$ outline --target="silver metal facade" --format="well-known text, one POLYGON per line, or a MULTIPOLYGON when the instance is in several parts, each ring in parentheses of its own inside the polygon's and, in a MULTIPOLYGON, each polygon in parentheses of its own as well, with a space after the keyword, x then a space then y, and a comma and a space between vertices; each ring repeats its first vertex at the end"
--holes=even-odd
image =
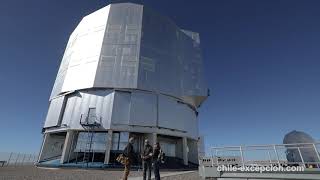
POLYGON ((142 131, 183 137, 198 138, 198 130, 197 109, 208 96, 208 92, 204 78, 202 59, 201 55, 199 34, 194 32, 181 29, 169 19, 141 5, 129 3, 115 3, 107 6, 83 18, 70 37, 64 54, 50 98, 50 105, 44 128, 50 128, 82 130, 80 123, 81 118, 86 117, 90 108, 95 110, 96 117, 102 124, 101 130, 108 129, 137 132, 142 131))
POLYGON ((196 107, 200 105, 207 95, 207 88, 205 84, 200 46, 200 42, 198 33, 182 30, 167 18, 156 13, 145 7, 143 13, 142 31, 143 35, 141 39, 140 59, 138 83, 138 89, 144 89, 159 92, 184 99, 186 101, 196 107))

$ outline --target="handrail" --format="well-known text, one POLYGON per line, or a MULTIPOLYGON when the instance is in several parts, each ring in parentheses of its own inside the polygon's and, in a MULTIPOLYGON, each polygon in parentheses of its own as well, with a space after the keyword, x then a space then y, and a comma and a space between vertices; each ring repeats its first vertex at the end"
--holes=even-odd
POLYGON ((102 123, 102 117, 98 118, 98 116, 90 116, 92 117, 96 118, 95 119, 92 124, 89 124, 89 116, 85 116, 84 120, 85 119, 84 123, 82 120, 84 116, 84 114, 81 114, 80 117, 80 122, 79 120, 80 125, 85 126, 91 126, 89 125, 100 126, 102 123), (99 119, 98 121, 96 120, 99 119))
POLYGON ((320 142, 313 143, 303 143, 281 144, 255 145, 230 146, 220 147, 211 147, 211 156, 200 159, 203 163, 211 166, 215 166, 228 164, 232 165, 236 164, 244 166, 248 165, 252 165, 252 163, 261 164, 277 164, 278 166, 291 165, 296 165, 303 166, 306 168, 310 167, 315 168, 320 168, 320 142))
POLYGON ((259 145, 248 145, 232 146, 216 147, 212 147, 210 148, 217 149, 233 148, 239 148, 241 146, 242 148, 247 147, 262 147, 277 146, 283 146, 298 145, 311 145, 315 144, 320 145, 320 142, 316 142, 314 143, 300 143, 284 144, 275 144, 259 145))

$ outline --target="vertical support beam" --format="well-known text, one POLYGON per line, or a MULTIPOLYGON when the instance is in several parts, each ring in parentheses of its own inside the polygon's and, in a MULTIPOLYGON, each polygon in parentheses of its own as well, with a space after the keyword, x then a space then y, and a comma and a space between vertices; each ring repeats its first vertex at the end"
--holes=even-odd
POLYGON ((303 167, 306 168, 306 165, 302 155, 301 151, 299 147, 297 147, 299 154, 300 157, 303 164, 303 167))
POLYGON ((31 160, 32 154, 30 154, 28 159, 28 163, 31 164, 32 164, 30 160, 31 160))
POLYGON ((21 153, 18 153, 17 158, 16 158, 14 166, 16 166, 17 165, 20 154, 21 153))
POLYGON ((64 144, 61 158, 60 163, 62 164, 68 161, 69 153, 71 153, 70 150, 72 142, 74 131, 68 131, 66 136, 64 144))
MULTIPOLYGON (((157 133, 147 133, 146 135, 145 133, 144 139, 147 139, 148 140, 150 145, 153 146, 156 141, 157 143, 157 133)), ((144 145, 144 140, 143 142, 143 147, 144 145)))
POLYGON ((7 162, 7 166, 9 166, 11 158, 13 154, 11 151, 9 158, 7 162))
MULTIPOLYGON (((216 148, 215 154, 217 166, 219 166, 219 159, 218 154, 218 150, 216 148)), ((214 166, 213 165, 213 167, 214 167, 214 166)))
POLYGON ((151 143, 152 147, 157 141, 157 133, 153 133, 152 136, 152 143, 151 141, 152 145, 151 143))
POLYGON ((270 166, 272 163, 272 159, 269 151, 268 149, 268 154, 270 166))
MULTIPOLYGON (((210 149, 211 153, 211 164, 213 168, 214 166, 214 158, 215 156, 217 160, 216 152, 217 154, 217 150, 215 150, 215 154, 213 153, 213 149, 212 148, 210 149)), ((218 165, 218 160, 217 162, 217 167, 218 165)))
POLYGON ((243 150, 242 146, 239 146, 240 155, 241 155, 242 166, 244 167, 245 165, 243 153, 243 150))
POLYGON ((37 162, 36 161, 37 156, 35 155, 33 155, 32 162, 33 163, 37 162))
POLYGON ((273 148, 277 159, 278 167, 280 167, 281 166, 279 156, 275 145, 273 145, 273 148))
POLYGON ((24 162, 26 154, 23 154, 23 158, 21 164, 22 165, 24 165, 24 162))
POLYGON ((183 137, 182 140, 182 142, 183 146, 182 144, 183 150, 183 159, 184 165, 188 165, 188 150, 189 152, 187 142, 187 137, 183 137))
POLYGON ((313 146, 316 156, 317 154, 318 162, 319 164, 320 161, 320 157, 319 153, 315 144, 313 142, 313 146))
POLYGON ((72 153, 71 151, 73 150, 75 144, 74 143, 76 142, 74 142, 76 138, 77 133, 75 132, 74 134, 73 132, 71 144, 71 148, 69 148, 68 157, 67 162, 69 163, 70 162, 70 158, 72 153))
POLYGON ((104 164, 109 164, 110 160, 110 153, 112 145, 112 136, 113 132, 112 130, 108 130, 107 139, 106 149, 105 154, 104 164))

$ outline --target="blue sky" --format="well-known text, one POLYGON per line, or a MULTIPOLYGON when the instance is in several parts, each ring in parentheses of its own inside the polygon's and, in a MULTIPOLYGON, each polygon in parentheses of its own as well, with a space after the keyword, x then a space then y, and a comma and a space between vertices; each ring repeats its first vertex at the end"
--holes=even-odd
MULTIPOLYGON (((316 139, 320 139, 319 125, 320 111, 320 80, 320 13, 319 9, 320 1, 270 0, 203 0, 199 1, 167 0, 145 0, 147 5, 171 18, 182 28, 189 29, 200 33, 207 81, 212 94, 201 108, 199 118, 201 132, 205 137, 207 146, 254 144, 281 143, 284 135, 291 130, 299 130, 307 132, 316 139)), ((82 17, 108 4, 108 0, 31 0, 27 1, 9 0, 3 0, 0 6, 0 56, 1 60, 0 73, 1 93, 0 108, 1 116, 0 151, 33 152, 38 151, 42 140, 41 129, 48 109, 48 100, 68 38, 68 37, 82 17)))

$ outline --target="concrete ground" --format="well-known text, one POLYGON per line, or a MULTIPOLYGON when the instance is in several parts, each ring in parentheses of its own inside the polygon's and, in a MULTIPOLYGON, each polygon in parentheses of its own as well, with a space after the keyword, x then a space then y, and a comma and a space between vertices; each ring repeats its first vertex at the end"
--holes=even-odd
MULTIPOLYGON (((100 170, 70 169, 66 169, 44 168, 37 168, 33 166, 21 166, 17 167, 0 167, 0 180, 60 180, 89 180, 87 179, 94 180, 117 180, 121 179, 122 175, 122 171, 118 170, 100 170)), ((162 180, 200 180, 199 176, 197 171, 189 172, 161 172, 162 180)), ((132 171, 130 174, 130 180, 137 180, 142 179, 142 172, 132 171)))

